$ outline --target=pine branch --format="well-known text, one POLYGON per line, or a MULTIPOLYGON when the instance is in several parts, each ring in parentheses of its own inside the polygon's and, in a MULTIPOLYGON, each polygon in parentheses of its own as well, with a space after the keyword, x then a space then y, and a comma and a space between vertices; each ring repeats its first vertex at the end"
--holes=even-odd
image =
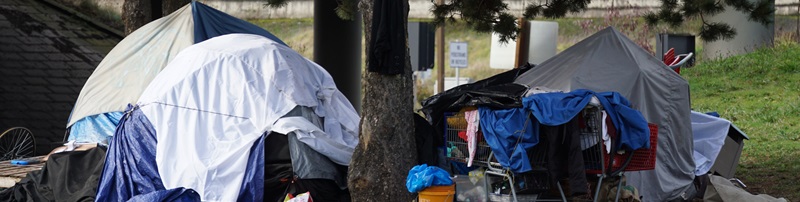
MULTIPOLYGON (((518 30, 514 16, 507 12, 508 10, 507 5, 501 0, 452 0, 443 5, 435 5, 432 10, 434 17, 433 21, 435 25, 439 26, 449 20, 454 21, 456 15, 468 25, 475 30, 481 32, 494 32, 499 34, 502 42, 506 42, 516 37, 518 30)), ((541 4, 533 4, 526 7, 524 12, 523 17, 527 19, 532 19, 538 16, 542 16, 548 18, 563 18, 566 14, 584 11, 587 7, 590 0, 551 0, 541 4)))
POLYGON ((721 13, 725 11, 725 5, 730 6, 737 11, 747 13, 749 20, 761 23, 765 25, 772 23, 771 17, 774 12, 772 0, 760 0, 756 3, 752 3, 748 0, 681 0, 681 3, 676 0, 661 0, 662 5, 657 13, 649 12, 644 17, 646 22, 652 26, 662 23, 666 23, 673 27, 683 24, 685 19, 699 16, 703 24, 699 33, 700 37, 705 41, 728 40, 732 39, 736 34, 736 30, 727 24, 716 22, 710 23, 703 17, 706 15, 713 15, 721 13))
POLYGON ((267 6, 271 8, 279 8, 283 7, 288 4, 287 0, 266 0, 265 6, 267 6))

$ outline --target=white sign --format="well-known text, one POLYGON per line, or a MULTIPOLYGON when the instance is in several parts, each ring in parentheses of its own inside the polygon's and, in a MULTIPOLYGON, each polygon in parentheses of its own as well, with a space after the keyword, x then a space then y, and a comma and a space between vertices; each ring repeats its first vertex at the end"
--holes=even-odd
MULTIPOLYGON (((532 64, 540 64, 556 54, 557 50, 558 23, 547 21, 529 21, 528 54, 528 62, 532 64)), ((500 36, 494 32, 491 37, 490 62, 490 68, 499 69, 513 69, 516 58, 516 40, 512 39, 505 43, 499 43, 500 36)))
POLYGON ((468 46, 466 42, 450 42, 450 50, 449 48, 450 56, 450 67, 453 68, 466 68, 468 65, 468 46))

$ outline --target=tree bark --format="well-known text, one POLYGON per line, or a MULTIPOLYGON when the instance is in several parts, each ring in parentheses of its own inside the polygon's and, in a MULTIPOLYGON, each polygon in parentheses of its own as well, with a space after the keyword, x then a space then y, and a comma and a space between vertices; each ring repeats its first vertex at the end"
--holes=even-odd
POLYGON ((166 16, 181 8, 191 2, 191 0, 163 0, 162 3, 162 12, 163 10, 162 16, 166 16))
POLYGON ((123 23, 125 27, 124 29, 125 35, 128 35, 140 27, 151 21, 152 21, 152 9, 150 0, 125 0, 123 4, 122 17, 123 23))
MULTIPOLYGON (((353 201, 412 201, 416 195, 408 192, 405 186, 405 180, 410 169, 416 164, 417 160, 413 123, 413 87, 410 60, 407 53, 404 74, 394 75, 386 75, 365 71, 362 80, 362 88, 364 95, 362 102, 362 114, 360 126, 359 143, 353 154, 349 169, 348 184, 353 201)), ((359 6, 362 12, 366 41, 369 42, 372 22, 372 0, 362 0, 359 6)), ((405 22, 407 22, 408 8, 408 1, 404 0, 405 4, 405 22)), ((366 48, 367 54, 372 49, 367 42, 366 48)), ((404 23, 405 31, 408 23, 404 23)))

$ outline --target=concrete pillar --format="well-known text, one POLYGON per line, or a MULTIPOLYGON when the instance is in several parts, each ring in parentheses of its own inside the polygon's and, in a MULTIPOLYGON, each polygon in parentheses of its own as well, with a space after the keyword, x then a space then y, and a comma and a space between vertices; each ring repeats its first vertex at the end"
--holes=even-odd
MULTIPOLYGON (((719 40, 712 42, 704 42, 703 49, 703 57, 707 59, 720 59, 751 52, 759 48, 766 46, 772 46, 774 39, 774 23, 766 25, 748 19, 748 14, 735 10, 733 7, 725 5, 725 12, 707 18, 709 22, 720 22, 728 24, 736 30, 736 36, 730 40, 719 40)), ((757 2, 757 0, 750 0, 750 2, 757 2)), ((774 13, 772 18, 774 21, 774 13)))
POLYGON ((314 0, 314 41, 313 60, 327 70, 331 75, 336 83, 338 89, 345 95, 359 113, 361 108, 361 80, 362 48, 361 44, 362 38, 361 14, 355 14, 353 21, 343 20, 338 17, 335 12, 337 5, 337 1, 331 0, 314 0))

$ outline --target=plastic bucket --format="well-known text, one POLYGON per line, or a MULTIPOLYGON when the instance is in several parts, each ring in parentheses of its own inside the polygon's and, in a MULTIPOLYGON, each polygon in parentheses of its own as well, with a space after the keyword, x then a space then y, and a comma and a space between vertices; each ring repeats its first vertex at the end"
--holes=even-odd
POLYGON ((450 202, 454 200, 455 192, 455 185, 451 185, 447 186, 432 186, 425 189, 419 192, 418 197, 418 202, 450 202))

